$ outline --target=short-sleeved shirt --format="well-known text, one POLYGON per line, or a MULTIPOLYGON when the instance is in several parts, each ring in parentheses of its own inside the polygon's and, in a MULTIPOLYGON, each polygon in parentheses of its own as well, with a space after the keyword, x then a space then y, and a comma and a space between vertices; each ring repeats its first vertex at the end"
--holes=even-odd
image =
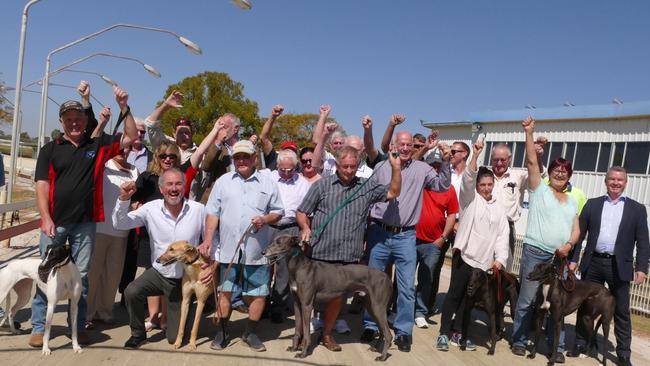
POLYGON ((388 186, 381 184, 374 178, 367 179, 355 177, 349 185, 345 185, 339 180, 338 175, 334 175, 326 176, 313 183, 298 210, 308 215, 313 215, 311 227, 313 233, 318 230, 332 213, 349 197, 354 193, 354 198, 333 217, 318 237, 312 239, 311 245, 313 249, 311 254, 312 258, 320 260, 347 262, 357 262, 363 257, 363 244, 366 228, 369 209, 372 204, 387 200, 388 186))
POLYGON ((284 208, 284 217, 274 225, 284 225, 296 223, 296 211, 298 207, 303 200, 311 185, 307 180, 298 173, 294 173, 291 178, 287 179, 281 178, 277 170, 270 171, 267 169, 263 169, 258 172, 266 174, 276 183, 284 208))
POLYGON ((549 186, 541 182, 535 191, 529 190, 529 210, 527 222, 527 227, 524 242, 552 254, 558 248, 566 243, 570 238, 571 233, 574 221, 577 215, 578 209, 577 204, 573 197, 569 196, 567 203, 560 203, 553 193, 549 186))
MULTIPOLYGON (((275 182, 268 175, 255 171, 251 176, 245 179, 236 172, 230 172, 223 175, 216 181, 206 205, 206 213, 219 217, 219 244, 217 261, 224 263, 229 263, 235 253, 238 242, 249 226, 253 217, 274 213, 282 216, 284 212, 279 192, 275 182)), ((260 229, 246 236, 242 246, 244 255, 240 262, 247 265, 259 265, 266 264, 267 260, 262 256, 261 251, 270 243, 272 231, 269 225, 265 225, 260 229)))
POLYGON ((433 242, 442 236, 448 215, 456 215, 459 211, 459 205, 455 189, 452 185, 448 191, 444 192, 437 192, 427 189, 423 193, 423 200, 422 211, 419 222, 416 226, 416 237, 420 240, 429 243, 433 242))
POLYGON ((41 149, 38 157, 35 174, 35 181, 48 181, 50 185, 49 200, 49 209, 52 219, 57 226, 79 223, 104 221, 102 183, 104 166, 107 161, 120 152, 120 140, 119 135, 115 137, 105 134, 97 138, 87 138, 76 146, 64 138, 59 138, 44 145, 41 149))
MULTIPOLYGON (((380 221, 388 225, 405 227, 414 226, 419 222, 420 216, 422 209, 422 195, 425 187, 435 191, 447 191, 451 185, 451 172, 449 162, 443 162, 438 173, 429 165, 421 161, 410 160, 408 163, 402 164, 401 173, 401 193, 394 202, 381 202, 374 205, 371 210, 371 217, 380 221)), ((386 184, 390 182, 392 174, 392 170, 390 162, 386 161, 379 164, 375 167, 375 175, 379 183, 386 184)))

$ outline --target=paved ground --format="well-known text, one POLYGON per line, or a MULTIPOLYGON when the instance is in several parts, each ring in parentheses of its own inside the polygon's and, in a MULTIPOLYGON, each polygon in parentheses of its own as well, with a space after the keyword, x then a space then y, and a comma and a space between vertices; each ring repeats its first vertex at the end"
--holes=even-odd
MULTIPOLYGON (((368 351, 368 346, 358 342, 359 330, 354 328, 351 335, 336 335, 343 348, 341 353, 332 353, 321 347, 315 347, 312 354, 304 360, 296 359, 284 349, 290 344, 293 333, 293 321, 289 320, 278 326, 266 320, 262 320, 260 335, 269 351, 261 353, 252 352, 237 337, 242 333, 245 322, 241 314, 235 312, 231 332, 235 338, 226 350, 219 352, 212 351, 209 347, 210 337, 215 330, 209 320, 202 321, 198 351, 172 350, 159 330, 149 333, 150 341, 139 350, 135 351, 122 350, 122 345, 129 335, 126 312, 116 304, 117 325, 109 327, 99 327, 89 333, 93 344, 85 348, 82 354, 73 354, 70 341, 66 336, 65 317, 66 306, 59 304, 55 316, 51 346, 53 353, 49 356, 42 356, 39 350, 27 346, 30 310, 25 308, 17 315, 27 333, 20 335, 10 335, 5 328, 0 331, 0 359, 3 365, 132 365, 198 365, 218 363, 222 365, 258 364, 262 362, 269 365, 359 365, 373 363, 376 354, 368 351)), ((439 314, 431 317, 432 325, 427 329, 415 329, 413 350, 409 353, 399 352, 394 345, 390 350, 391 355, 386 365, 428 365, 435 364, 458 365, 546 365, 546 357, 540 354, 535 360, 529 360, 512 355, 505 341, 499 342, 495 356, 486 356, 487 329, 480 314, 472 329, 472 335, 479 347, 476 352, 462 352, 454 347, 446 353, 436 351, 433 344, 438 328, 439 314)), ((37 233, 32 232, 16 238, 12 241, 13 249, 0 249, 0 267, 9 259, 34 255, 36 251, 37 233)), ((633 343, 633 360, 635 365, 650 365, 650 339, 635 335, 633 343)), ((567 365, 597 365, 597 360, 590 359, 568 359, 567 365)), ((442 274, 441 292, 445 292, 448 285, 449 271, 446 267, 442 274)), ((359 315, 346 315, 347 320, 353 328, 360 323, 359 315)), ((609 361, 615 360, 612 335, 609 345, 610 353, 609 361)), ((567 326, 569 343, 573 338, 573 326, 567 326)), ((570 319, 568 323, 574 323, 575 319, 570 319)))

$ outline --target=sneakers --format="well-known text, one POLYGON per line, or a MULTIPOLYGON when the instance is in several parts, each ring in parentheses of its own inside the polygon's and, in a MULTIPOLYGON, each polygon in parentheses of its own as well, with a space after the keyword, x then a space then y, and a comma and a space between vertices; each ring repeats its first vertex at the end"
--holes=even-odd
POLYGON ((568 357, 579 357, 582 355, 587 353, 585 347, 581 345, 576 345, 573 349, 567 352, 566 355, 568 357))
POLYGON ((132 336, 124 343, 124 348, 129 349, 137 349, 147 341, 146 336, 138 337, 132 336))
POLYGON ((218 329, 216 334, 213 340, 210 345, 210 348, 214 350, 221 350, 227 347, 228 343, 228 334, 223 332, 220 326, 218 326, 218 329))
POLYGON ((511 350, 514 355, 521 356, 525 356, 526 354, 526 350, 524 347, 520 346, 513 345, 511 350))
POLYGON ((436 349, 439 351, 445 351, 445 352, 449 350, 449 340, 447 336, 445 335, 439 335, 436 342, 436 349))
POLYGON ((254 333, 250 333, 241 337, 244 344, 248 345, 251 349, 257 352, 262 352, 266 351, 266 349, 264 345, 257 335, 254 333))
POLYGON ((424 317, 416 317, 415 320, 415 325, 419 328, 424 329, 428 328, 428 323, 424 317))
POLYGON ((36 348, 41 348, 43 345, 43 340, 44 334, 42 333, 31 333, 30 337, 28 342, 29 346, 36 348))
POLYGON ((351 330, 347 323, 344 319, 337 319, 335 323, 335 325, 334 329, 336 333, 341 334, 350 334, 351 330))
POLYGON ((461 333, 455 332, 453 332, 452 335, 451 339, 449 341, 450 344, 454 346, 459 347, 461 343, 461 337, 462 337, 461 333))
POLYGON ((561 364, 565 363, 565 357, 563 353, 561 352, 557 352, 556 355, 555 359, 552 361, 559 364, 561 364))
POLYGON ((464 341, 464 345, 462 342, 461 345, 461 349, 463 349, 463 346, 465 351, 476 351, 477 348, 475 344, 472 343, 470 339, 468 339, 464 341))
POLYGON ((399 351, 404 352, 410 352, 411 348, 411 337, 406 335, 401 335, 397 336, 394 342, 397 346, 399 351))
POLYGON ((320 319, 315 317, 311 319, 310 326, 310 333, 313 333, 319 330, 323 327, 323 321, 320 319))

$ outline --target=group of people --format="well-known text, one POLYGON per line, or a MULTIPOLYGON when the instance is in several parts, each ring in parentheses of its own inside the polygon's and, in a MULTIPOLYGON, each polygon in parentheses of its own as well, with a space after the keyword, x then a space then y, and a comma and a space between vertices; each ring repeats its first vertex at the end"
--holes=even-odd
MULTIPOLYGON (((429 136, 394 130, 405 121, 404 115, 392 115, 381 142, 381 153, 374 145, 371 116, 362 117, 363 136, 348 136, 329 117, 332 108, 323 104, 313 131, 312 144, 301 148, 293 141, 283 141, 277 151, 271 140, 273 126, 285 108, 274 106, 258 137, 241 138, 239 117, 228 112, 214 121, 211 130, 198 146, 193 143, 194 123, 186 118, 176 121, 173 137, 164 135, 159 122, 167 110, 182 107, 183 94, 175 90, 144 121, 133 118, 128 105, 128 94, 117 86, 114 90, 125 132, 113 136, 102 132, 112 112, 105 106, 96 120, 89 100, 90 86, 82 81, 78 89, 82 100, 62 103, 59 114, 64 136, 45 145, 39 154, 36 172, 37 202, 42 219, 41 254, 48 245, 70 244, 82 277, 83 288, 79 314, 80 344, 89 343, 85 329, 92 329, 94 322, 112 322, 112 306, 118 289, 129 314, 131 334, 124 347, 137 348, 147 340, 147 330, 164 327, 169 343, 175 342, 178 326, 183 268, 179 263, 165 266, 155 261, 174 240, 186 240, 210 260, 202 281, 209 284, 218 274, 220 297, 216 305, 219 325, 211 347, 218 350, 227 347, 231 337, 227 325, 233 308, 243 308, 249 313, 242 341, 255 351, 266 350, 257 329, 266 308, 273 323, 284 322, 291 299, 286 261, 280 260, 271 267, 260 252, 278 235, 300 235, 310 259, 343 265, 363 263, 394 275, 395 295, 391 318, 398 350, 410 352, 414 326, 428 328, 427 316, 435 312, 440 273, 447 250, 453 247, 451 281, 441 309, 441 324, 435 348, 445 352, 451 344, 476 349, 467 334, 461 334, 463 299, 472 269, 510 271, 514 257, 515 223, 520 217, 523 194, 529 192, 529 212, 519 276, 522 285, 514 316, 512 353, 524 356, 538 283, 526 279, 536 264, 568 256, 585 279, 607 284, 617 300, 616 317, 617 356, 629 365, 631 336, 628 283, 643 281, 648 269, 649 244, 645 206, 623 195, 628 176, 622 167, 610 167, 605 180, 607 195, 586 201, 583 192, 570 184, 571 163, 558 156, 546 168, 541 164, 545 139, 533 137, 534 121, 531 117, 522 122, 526 145, 526 170, 511 169, 511 152, 507 144, 495 144, 491 150, 491 167, 480 167, 477 160, 485 145, 480 140, 470 146, 464 142, 443 143, 435 130, 429 136), (227 266, 234 260, 238 264, 226 273, 227 266), (135 279, 138 265, 146 270, 135 279), (142 142, 148 134, 151 150, 142 142), (587 238, 583 252, 580 244, 587 238)), ((322 344, 331 351, 341 351, 332 333, 351 331, 341 312, 347 298, 338 298, 321 305, 312 327, 322 329, 322 344)), ((46 298, 39 292, 33 301, 31 346, 42 346, 46 298)), ((364 313, 361 340, 370 342, 380 335, 373 318, 364 313)), ((584 351, 584 345, 577 340, 574 352, 584 351)))

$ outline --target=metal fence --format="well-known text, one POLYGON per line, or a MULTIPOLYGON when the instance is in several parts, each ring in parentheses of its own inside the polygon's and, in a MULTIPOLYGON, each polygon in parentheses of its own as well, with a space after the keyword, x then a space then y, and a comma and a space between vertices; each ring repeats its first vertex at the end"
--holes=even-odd
MULTIPOLYGON (((645 281, 638 285, 632 283, 630 290, 630 307, 633 313, 641 314, 646 316, 650 316, 650 278, 646 277, 645 281)), ((523 247, 523 235, 517 235, 514 254, 512 272, 518 276, 520 268, 520 263, 523 247)))

